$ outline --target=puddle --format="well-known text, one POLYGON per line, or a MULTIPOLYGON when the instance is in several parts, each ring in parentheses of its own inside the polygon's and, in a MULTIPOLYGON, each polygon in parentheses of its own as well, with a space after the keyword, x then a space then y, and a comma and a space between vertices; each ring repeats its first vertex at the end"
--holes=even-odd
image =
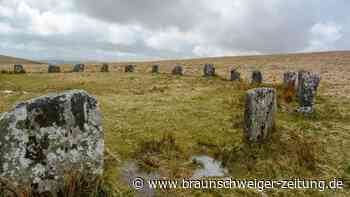
POLYGON ((199 156, 194 156, 193 155, 192 160, 198 161, 197 162, 202 164, 203 167, 196 170, 194 172, 192 179, 199 179, 205 177, 224 177, 227 173, 227 169, 223 168, 221 162, 216 160, 213 158, 209 156, 205 155, 197 155, 199 156))
MULTIPOLYGON (((160 179, 160 174, 156 172, 148 173, 144 172, 140 169, 135 161, 128 161, 123 164, 121 172, 124 181, 129 184, 129 188, 135 189, 133 185, 134 180, 141 177, 144 181, 144 188, 139 190, 135 190, 137 197, 152 197, 156 195, 156 191, 149 188, 147 182, 152 179, 160 179)), ((195 160, 199 163, 201 163, 202 167, 194 171, 194 173, 191 179, 200 179, 206 177, 224 177, 227 173, 227 169, 223 168, 220 161, 218 161, 211 157, 206 155, 197 155, 199 156, 194 156, 190 159, 195 160)))
POLYGON ((149 188, 147 184, 148 180, 153 179, 159 179, 160 175, 156 172, 148 173, 142 172, 135 161, 126 161, 122 167, 122 176, 125 182, 126 181, 129 185, 129 187, 134 189, 133 183, 137 178, 141 178, 145 181, 144 184, 145 188, 138 190, 136 190, 136 196, 139 197, 151 197, 155 196, 155 190, 149 188))

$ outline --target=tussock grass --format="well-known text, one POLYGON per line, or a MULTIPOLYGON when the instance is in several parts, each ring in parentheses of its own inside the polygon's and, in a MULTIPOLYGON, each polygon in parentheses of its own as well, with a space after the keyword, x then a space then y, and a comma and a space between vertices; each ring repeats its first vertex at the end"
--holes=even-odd
POLYGON ((56 191, 45 192, 43 193, 38 193, 35 189, 30 186, 29 187, 25 186, 12 186, 8 180, 1 180, 0 193, 0 197, 58 197, 56 196, 63 197, 105 197, 113 195, 113 189, 105 183, 102 177, 97 177, 93 178, 89 177, 85 177, 82 173, 72 172, 74 173, 67 173, 67 176, 64 181, 64 186, 56 191))

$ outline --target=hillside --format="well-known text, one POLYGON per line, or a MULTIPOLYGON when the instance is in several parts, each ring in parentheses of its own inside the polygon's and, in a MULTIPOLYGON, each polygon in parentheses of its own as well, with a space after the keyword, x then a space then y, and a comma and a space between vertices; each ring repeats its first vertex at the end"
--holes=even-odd
POLYGON ((191 63, 214 62, 221 62, 230 63, 240 61, 261 61, 259 62, 255 62, 261 64, 268 61, 289 61, 293 62, 293 60, 328 60, 332 59, 335 60, 348 60, 350 65, 350 51, 326 51, 324 52, 298 53, 280 54, 255 55, 232 56, 212 57, 195 58, 183 59, 176 59, 147 61, 123 62, 124 63, 161 63, 159 64, 168 63, 191 63))
POLYGON ((40 64, 42 63, 30 60, 20 58, 12 57, 8 56, 0 55, 0 65, 13 64, 40 64))

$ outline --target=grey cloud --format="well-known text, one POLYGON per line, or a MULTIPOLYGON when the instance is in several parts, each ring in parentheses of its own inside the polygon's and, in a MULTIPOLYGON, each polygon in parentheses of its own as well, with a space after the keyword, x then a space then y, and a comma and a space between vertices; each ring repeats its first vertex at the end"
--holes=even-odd
POLYGON ((190 29, 197 23, 201 21, 203 15, 213 15, 214 13, 210 12, 206 7, 202 6, 200 2, 195 0, 150 0, 152 1, 144 0, 101 0, 97 2, 94 0, 73 0, 78 11, 82 11, 89 16, 110 22, 123 24, 136 23, 151 28, 161 29, 170 26, 174 26, 185 29, 190 29))
MULTIPOLYGON (((343 7, 350 4, 348 2, 341 0, 339 2, 314 0, 307 1, 301 0, 279 1, 272 0, 264 1, 249 0, 241 1, 247 10, 237 23, 231 23, 226 17, 223 21, 220 11, 211 9, 203 4, 204 1, 166 1, 162 0, 144 1, 133 0, 129 1, 117 0, 103 0, 97 3, 93 0, 75 0, 75 4, 79 10, 83 12, 89 16, 115 23, 138 23, 150 28, 173 26, 177 27, 184 32, 192 32, 196 30, 197 34, 204 38, 207 45, 221 48, 225 50, 246 51, 257 51, 263 53, 290 52, 300 51, 306 48, 311 38, 310 30, 315 23, 326 21, 341 21, 347 12, 335 4, 339 3, 343 7)), ((211 3, 225 6, 231 6, 227 2, 219 0, 211 3)), ((233 16, 235 11, 240 11, 232 8, 233 16)), ((158 29, 153 29, 153 31, 158 31, 158 29)))
POLYGON ((225 29, 222 34, 217 35, 217 41, 219 45, 227 49, 237 48, 246 51, 258 51, 264 53, 289 52, 294 52, 305 48, 310 38, 309 31, 312 26, 320 20, 314 10, 312 1, 302 3, 298 0, 292 1, 279 1, 282 3, 275 3, 274 5, 266 6, 266 2, 262 1, 251 1, 247 0, 247 5, 249 9, 238 24, 234 24, 231 26, 225 27, 226 24, 222 24, 221 28, 225 29))
POLYGON ((162 50, 158 50, 148 47, 141 39, 132 45, 118 44, 114 44, 110 42, 97 41, 96 39, 99 35, 93 32, 83 34, 80 32, 78 33, 70 34, 69 36, 61 35, 52 35, 44 37, 27 33, 25 34, 16 34, 1 36, 0 39, 0 54, 4 54, 39 60, 55 60, 59 59, 63 60, 82 61, 86 60, 113 61, 119 61, 133 59, 151 59, 155 57, 166 58, 178 58, 186 56, 185 52, 181 53, 174 53, 170 51, 162 50))
MULTIPOLYGON (((164 0, 71 0, 48 0, 44 5, 39 5, 40 0, 24 0, 31 6, 41 12, 54 12, 58 14, 78 15, 87 21, 92 20, 91 27, 81 27, 81 24, 73 24, 73 30, 66 33, 57 32, 47 35, 41 35, 34 32, 27 32, 30 22, 20 11, 13 17, 0 17, 0 22, 8 24, 18 32, 0 35, 0 53, 36 59, 55 59, 59 58, 84 60, 86 57, 99 59, 114 60, 160 58, 172 58, 197 57, 196 48, 203 48, 210 52, 203 54, 208 56, 225 54, 235 55, 235 52, 253 53, 271 53, 298 52, 307 49, 315 36, 310 31, 315 24, 334 24, 340 27, 338 34, 342 34, 339 39, 326 44, 332 49, 350 49, 350 19, 347 15, 347 10, 350 6, 350 2, 346 0, 308 0, 287 0, 283 1, 275 0, 219 0, 215 1, 207 0, 180 0, 176 1, 164 0), (108 27, 115 24, 126 29, 132 26, 137 26, 137 32, 130 36, 131 42, 114 42, 108 39, 108 27), (147 36, 151 36, 154 42, 150 44, 147 36), (178 33, 169 33, 169 29, 175 29, 178 33), (213 49, 217 49, 218 53, 212 53, 213 49), (174 44, 178 50, 173 50, 174 44), (186 35, 190 35, 189 39, 186 35)), ((0 6, 7 1, 0 0, 0 6)))

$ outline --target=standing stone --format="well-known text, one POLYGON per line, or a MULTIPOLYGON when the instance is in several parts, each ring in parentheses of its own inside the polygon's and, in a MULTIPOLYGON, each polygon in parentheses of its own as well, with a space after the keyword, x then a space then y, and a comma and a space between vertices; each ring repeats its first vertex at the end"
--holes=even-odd
POLYGON ((240 74, 236 69, 232 69, 234 70, 231 70, 230 75, 231 73, 230 80, 233 81, 240 81, 240 74))
POLYGON ((85 68, 85 65, 83 64, 76 64, 75 66, 74 64, 73 71, 74 72, 84 72, 85 68))
POLYGON ((103 64, 101 68, 101 72, 109 72, 109 65, 107 64, 103 64))
POLYGON ((299 98, 299 94, 302 90, 302 83, 299 82, 302 81, 303 76, 308 75, 314 75, 315 79, 316 77, 315 83, 316 81, 315 85, 315 89, 317 90, 320 82, 320 78, 319 74, 308 72, 310 71, 300 70, 298 73, 298 80, 297 91, 297 95, 299 98))
POLYGON ((297 72, 293 72, 287 71, 289 72, 285 72, 283 76, 283 92, 282 97, 286 103, 291 103, 294 99, 296 95, 297 86, 297 80, 298 76, 297 72))
POLYGON ((260 71, 253 71, 252 74, 252 83, 255 84, 261 84, 263 79, 262 74, 260 71))
POLYGON ((60 67, 56 65, 48 65, 48 73, 57 73, 61 72, 60 67))
POLYGON ((276 90, 272 88, 257 88, 248 91, 246 97, 245 104, 244 125, 245 135, 248 140, 252 142, 262 142, 269 137, 270 133, 273 129, 275 125, 275 113, 277 109, 276 100, 276 90))
POLYGON ((27 186, 31 187, 38 192, 54 191, 63 186, 64 175, 73 171, 79 171, 86 177, 102 175, 103 171, 104 136, 101 124, 101 116, 97 101, 84 91, 78 90, 73 90, 58 94, 51 94, 24 102, 19 104, 13 109, 7 113, 3 113, 0 117, 0 176, 9 180, 15 185, 27 186))
POLYGON ((135 68, 135 65, 127 65, 125 68, 125 72, 134 72, 135 68))
POLYGON ((159 73, 160 67, 159 65, 153 65, 152 67, 152 71, 150 72, 155 73, 159 73))
POLYGON ((301 82, 300 84, 302 74, 307 71, 303 70, 299 70, 298 73, 298 77, 297 81, 298 79, 297 90, 297 98, 299 98, 301 87, 301 82))
POLYGON ((205 64, 204 66, 203 73, 204 71, 204 76, 207 77, 215 76, 215 68, 213 64, 205 64))
POLYGON ((284 73, 283 84, 284 89, 294 88, 293 89, 295 90, 297 84, 297 80, 298 76, 296 72, 291 72, 289 71, 284 73))
POLYGON ((172 73, 174 75, 183 75, 183 67, 181 65, 177 65, 173 68, 172 73))
POLYGON ((23 65, 17 64, 15 65, 14 66, 14 73, 17 74, 21 74, 26 73, 25 69, 24 69, 23 65))
POLYGON ((302 113, 311 113, 315 110, 313 108, 314 102, 314 101, 320 81, 320 76, 319 74, 306 71, 300 71, 298 74, 298 95, 299 107, 298 111, 302 113))

